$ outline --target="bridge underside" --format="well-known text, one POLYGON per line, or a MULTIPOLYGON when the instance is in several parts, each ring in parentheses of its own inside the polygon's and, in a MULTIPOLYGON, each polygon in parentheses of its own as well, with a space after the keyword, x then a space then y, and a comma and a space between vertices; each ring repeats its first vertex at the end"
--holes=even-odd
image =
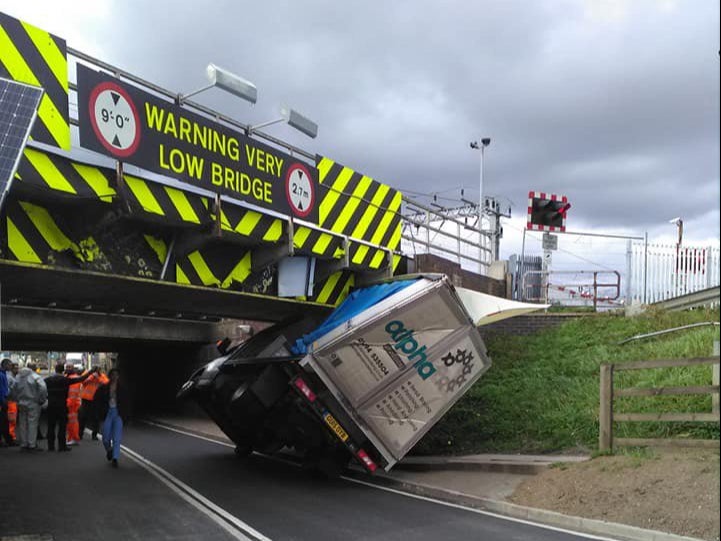
POLYGON ((112 351, 117 353, 120 365, 134 386, 137 410, 177 407, 174 396, 186 377, 199 366, 218 355, 213 341, 226 336, 229 327, 221 323, 221 319, 251 319, 271 322, 296 315, 319 322, 332 310, 332 306, 242 292, 162 282, 156 280, 121 276, 4 261, 0 261, 2 350, 11 351, 112 351))
POLYGON ((167 283, 153 280, 0 261, 0 279, 3 309, 2 315, 3 349, 112 350, 143 343, 187 345, 208 343, 218 338, 213 324, 223 318, 256 320, 272 322, 295 315, 321 320, 332 308, 315 303, 296 301, 241 292, 167 283))
POLYGON ((209 318, 232 318, 265 321, 278 321, 286 317, 299 313, 315 316, 329 313, 333 307, 316 303, 293 300, 236 291, 210 288, 85 271, 80 271, 0 261, 0 281, 3 304, 118 314, 164 317, 191 320, 205 320, 209 318))

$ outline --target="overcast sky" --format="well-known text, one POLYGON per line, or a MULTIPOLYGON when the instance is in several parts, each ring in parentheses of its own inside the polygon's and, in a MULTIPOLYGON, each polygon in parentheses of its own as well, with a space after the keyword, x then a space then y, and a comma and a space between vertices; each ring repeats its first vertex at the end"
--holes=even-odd
POLYGON ((250 124, 273 119, 279 103, 287 103, 319 123, 319 137, 312 141, 281 125, 267 130, 312 152, 323 154, 416 197, 436 192, 444 206, 458 205, 462 186, 468 199, 477 200, 480 153, 469 148, 469 142, 482 136, 493 139, 486 153, 484 193, 511 200, 515 219, 506 225, 502 252, 516 251, 525 217, 529 189, 566 194, 573 206, 568 216, 569 230, 642 234, 647 230, 652 239, 673 239, 676 230, 667 220, 679 216, 685 220, 685 240, 700 243, 719 242, 719 5, 711 0, 619 0, 375 1, 175 1, 97 0, 86 2, 0 0, 0 9, 67 39, 67 44, 175 91, 190 91, 204 84, 204 67, 212 61, 255 82, 260 94, 255 107, 212 89, 196 99, 250 124))

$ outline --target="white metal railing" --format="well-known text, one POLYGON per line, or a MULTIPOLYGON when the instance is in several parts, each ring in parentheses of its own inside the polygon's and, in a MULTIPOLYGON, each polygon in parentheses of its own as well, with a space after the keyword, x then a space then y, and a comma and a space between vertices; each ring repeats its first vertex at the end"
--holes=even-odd
POLYGON ((674 245, 633 243, 629 260, 629 294, 631 302, 654 303, 719 285, 720 281, 719 271, 720 251, 718 247, 679 246, 674 245))
POLYGON ((521 287, 523 301, 549 303, 560 301, 566 306, 592 304, 595 309, 600 302, 610 305, 618 304, 621 296, 621 274, 614 270, 574 270, 570 271, 556 270, 531 270, 523 272, 521 287), (534 295, 533 290, 539 292, 534 295))
POLYGON ((479 268, 486 269, 490 264, 491 249, 488 247, 490 232, 481 231, 477 223, 468 224, 466 219, 456 216, 444 209, 435 209, 403 196, 405 213, 402 217, 403 228, 401 250, 405 255, 412 256, 419 254, 436 254, 447 259, 451 259, 463 266, 467 266, 477 272, 479 268))

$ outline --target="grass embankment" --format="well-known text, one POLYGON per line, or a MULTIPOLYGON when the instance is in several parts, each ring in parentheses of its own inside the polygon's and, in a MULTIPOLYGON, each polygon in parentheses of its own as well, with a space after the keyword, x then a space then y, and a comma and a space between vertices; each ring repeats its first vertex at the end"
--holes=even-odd
MULTIPOLYGON (((710 356, 714 340, 719 340, 719 327, 706 326, 618 345, 619 341, 635 335, 703 321, 719 321, 719 311, 698 310, 683 312, 654 312, 631 318, 609 314, 592 315, 570 321, 557 328, 528 337, 499 336, 488 339, 487 346, 494 363, 486 374, 424 438, 413 451, 417 454, 457 454, 491 452, 557 452, 565 450, 582 450, 591 452, 598 447, 599 367, 602 363, 617 363, 656 359, 710 356)), ((692 367, 618 372, 615 377, 615 388, 711 385, 711 366, 692 367)), ((719 438, 719 425, 711 423, 630 423, 615 423, 614 432, 615 437, 668 437, 719 438)), ((614 412, 711 412, 710 395, 617 398, 614 412)))

